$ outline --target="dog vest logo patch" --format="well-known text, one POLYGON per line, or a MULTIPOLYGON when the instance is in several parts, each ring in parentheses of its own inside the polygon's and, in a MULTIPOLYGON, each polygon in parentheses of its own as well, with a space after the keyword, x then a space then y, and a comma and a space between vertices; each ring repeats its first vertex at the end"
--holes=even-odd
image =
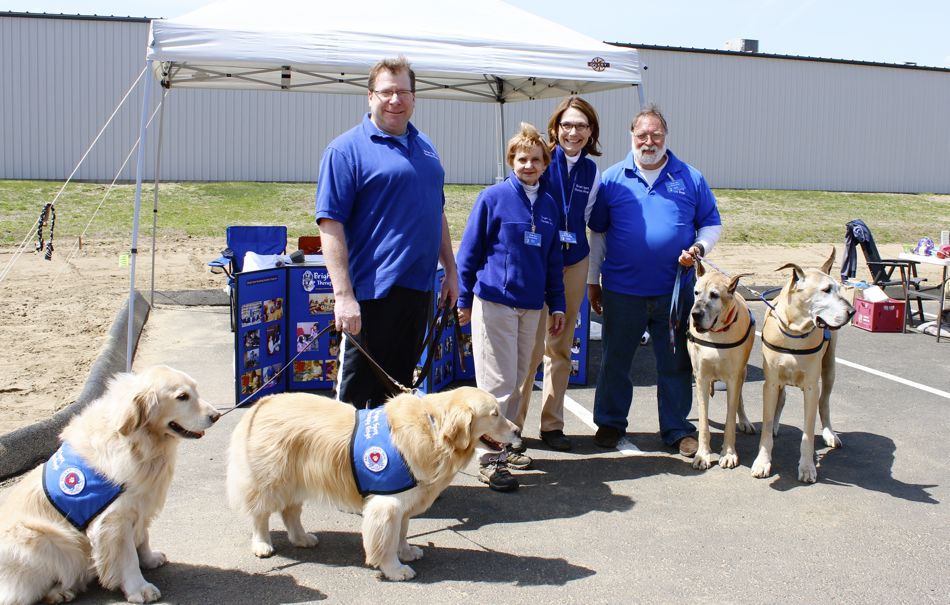
POLYGON ((351 456, 353 476, 360 494, 364 496, 371 494, 393 494, 407 490, 415 486, 416 482, 405 461, 392 442, 388 418, 383 408, 357 410, 353 436, 351 440, 351 456))
POLYGON ((85 486, 85 476, 80 469, 73 467, 69 467, 63 471, 59 479, 59 486, 62 492, 68 495, 73 496, 80 494, 83 490, 85 486))
POLYGON ((73 526, 82 531, 121 494, 124 488, 114 483, 91 467, 68 443, 64 442, 45 464, 43 474, 43 486, 45 494, 50 502, 73 526))
POLYGON ((365 451, 363 455, 363 462, 366 468, 370 471, 376 473, 384 471, 388 463, 388 457, 385 451, 381 448, 376 446, 372 446, 365 451))

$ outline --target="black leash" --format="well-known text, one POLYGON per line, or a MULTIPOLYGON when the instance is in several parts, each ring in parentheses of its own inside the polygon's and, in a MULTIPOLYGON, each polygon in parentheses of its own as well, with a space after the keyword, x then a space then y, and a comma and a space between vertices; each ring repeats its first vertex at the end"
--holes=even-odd
POLYGON ((37 232, 37 243, 35 249, 36 252, 44 251, 44 259, 50 262, 54 249, 53 242, 55 222, 56 215, 55 208, 52 203, 47 203, 42 210, 38 219, 37 232), (49 223, 49 240, 44 245, 43 228, 48 219, 49 223))
POLYGON ((304 347, 295 355, 269 380, 234 406, 221 413, 221 417, 244 405, 258 394, 262 390, 266 388, 280 376, 281 376, 288 367, 292 367, 293 363, 300 355, 309 350, 314 343, 325 333, 336 324, 330 322, 327 326, 309 339, 304 347))

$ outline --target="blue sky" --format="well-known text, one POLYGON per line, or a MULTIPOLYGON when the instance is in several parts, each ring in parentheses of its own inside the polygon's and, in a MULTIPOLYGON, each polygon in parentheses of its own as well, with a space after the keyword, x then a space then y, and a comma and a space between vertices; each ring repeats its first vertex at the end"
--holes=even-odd
MULTIPOLYGON (((759 52, 892 63, 914 62, 920 65, 950 68, 950 3, 945 0, 904 0, 900 2, 877 0, 671 0, 646 2, 609 0, 508 0, 511 4, 561 23, 590 36, 604 41, 716 49, 723 49, 727 40, 739 38, 759 39, 759 52)), ((0 0, 0 10, 55 13, 161 17, 174 17, 206 4, 208 0, 141 1, 137 0, 0 0)))

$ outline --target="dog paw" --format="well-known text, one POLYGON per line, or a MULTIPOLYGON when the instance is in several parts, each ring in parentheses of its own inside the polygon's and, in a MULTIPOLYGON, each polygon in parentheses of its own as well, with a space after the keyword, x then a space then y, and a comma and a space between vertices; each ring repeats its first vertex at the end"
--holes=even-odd
POLYGON ((739 458, 737 453, 732 452, 730 453, 726 453, 721 455, 719 461, 719 467, 726 469, 731 469, 737 467, 739 462, 739 458))
POLYGON ((148 570, 157 568, 167 563, 167 557, 163 552, 157 551, 150 551, 144 556, 140 556, 140 568, 148 570))
POLYGON ((401 565, 395 566, 388 566, 387 569, 382 570, 383 576, 387 579, 393 581, 402 581, 409 580, 415 577, 416 573, 409 565, 401 565))
POLYGON ((842 442, 835 432, 830 429, 823 429, 822 434, 823 439, 827 447, 832 448, 839 448, 842 446, 842 442))
POLYGON ((771 472, 771 462, 767 459, 765 460, 760 457, 755 460, 752 466, 751 471, 752 476, 758 478, 766 478, 770 476, 771 472))
POLYGON ((56 585, 43 598, 43 602, 48 603, 63 603, 71 601, 75 598, 77 593, 74 591, 66 588, 61 585, 56 585))
POLYGON ((311 548, 315 547, 319 544, 319 540, 317 536, 311 533, 304 533, 300 536, 293 536, 289 538, 290 541, 294 546, 304 548, 311 548))
POLYGON ((755 434, 756 430, 755 426, 751 422, 746 419, 741 419, 737 421, 737 427, 738 431, 747 434, 755 434))
POLYGON ((272 544, 260 541, 253 541, 251 548, 254 555, 260 558, 264 558, 272 556, 274 553, 274 548, 272 544))
POLYGON ((692 461, 692 466, 694 469, 705 470, 712 466, 712 456, 711 452, 697 452, 692 461))
POLYGON ((815 464, 807 461, 806 463, 800 463, 799 468, 798 477, 799 481, 806 483, 815 483, 817 479, 817 470, 815 464))
POLYGON ((149 603, 157 600, 161 597, 161 593, 157 587, 150 583, 146 582, 135 591, 126 592, 126 600, 130 603, 149 603))
POLYGON ((401 561, 413 561, 421 559, 424 553, 422 548, 408 543, 403 543, 399 549, 398 556, 401 561))

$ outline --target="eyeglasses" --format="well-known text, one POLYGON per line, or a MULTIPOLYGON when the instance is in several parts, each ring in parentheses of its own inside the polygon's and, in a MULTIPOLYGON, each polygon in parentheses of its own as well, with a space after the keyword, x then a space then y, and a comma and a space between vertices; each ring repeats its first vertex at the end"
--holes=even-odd
POLYGON ((642 133, 633 133, 633 135, 637 141, 642 143, 647 141, 651 139, 658 142, 664 140, 666 133, 664 132, 660 132, 648 133, 644 132, 642 133))
POLYGON ((397 95, 401 98, 412 97, 414 96, 414 91, 408 90, 386 90, 382 91, 378 90, 374 90, 373 93, 382 101, 387 102, 397 95))
POLYGON ((571 130, 575 130, 580 133, 586 132, 590 127, 590 125, 585 123, 567 122, 560 122, 559 125, 562 131, 566 132, 570 132, 571 130))

